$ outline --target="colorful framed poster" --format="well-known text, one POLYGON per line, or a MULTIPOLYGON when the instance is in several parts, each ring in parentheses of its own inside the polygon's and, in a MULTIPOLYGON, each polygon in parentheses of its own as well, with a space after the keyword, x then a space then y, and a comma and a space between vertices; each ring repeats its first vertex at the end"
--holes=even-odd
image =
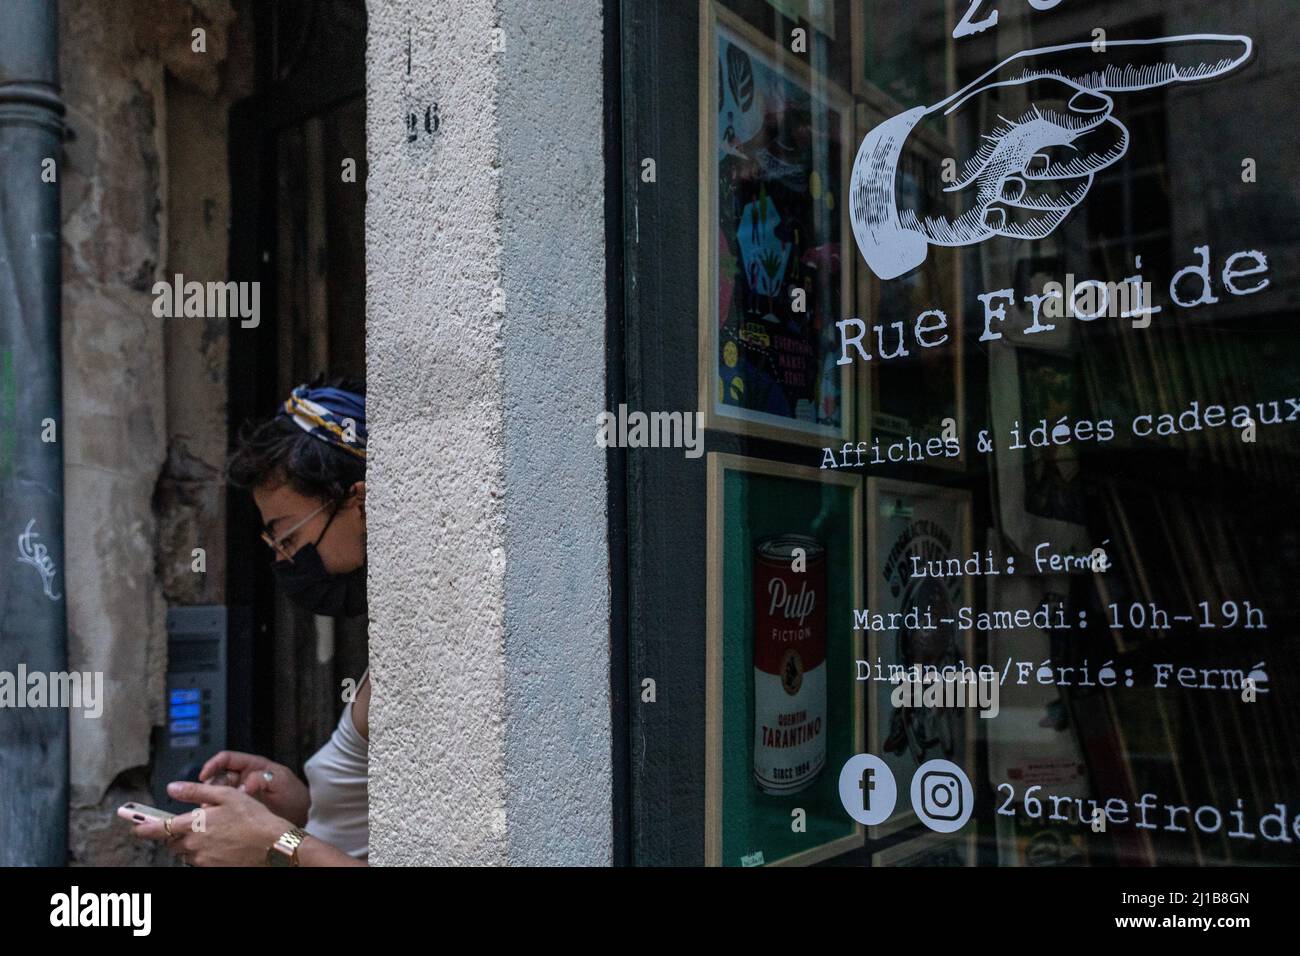
POLYGON ((904 841, 872 854, 871 863, 872 867, 960 867, 977 866, 973 829, 970 834, 955 833, 951 834, 931 833, 909 840, 904 841))
MULTIPOLYGON (((858 298, 871 318, 869 326, 881 325, 884 344, 871 337, 873 360, 868 363, 855 356, 855 365, 860 365, 859 440, 870 443, 878 437, 883 445, 911 438, 923 446, 930 439, 943 437, 946 419, 952 419, 961 443, 960 455, 925 458, 925 466, 964 472, 968 459, 968 436, 965 421, 963 308, 960 294, 961 258, 955 248, 934 247, 921 267, 883 283, 867 267, 857 270, 858 298), (947 319, 948 341, 936 348, 920 348, 913 344, 906 355, 881 361, 880 356, 900 349, 903 330, 910 329, 918 316, 932 310, 940 310, 947 319)), ((943 161, 954 151, 947 141, 931 128, 919 127, 905 146, 898 168, 898 189, 911 206, 933 208, 950 206, 941 175, 943 161)), ((858 105, 858 133, 861 138, 889 116, 868 105, 858 105)))
POLYGON ((701 0, 700 176, 699 401, 706 427, 823 447, 853 436, 853 364, 839 365, 837 321, 852 313, 854 251, 846 195, 852 154, 852 104, 848 95, 728 11, 709 0, 701 0))
MULTIPOLYGON (((882 758, 893 775, 900 795, 908 793, 914 772, 925 761, 939 757, 957 764, 971 781, 975 779, 975 707, 895 708, 892 702, 891 668, 977 666, 972 632, 957 627, 958 607, 973 607, 972 576, 965 574, 950 577, 912 576, 913 560, 969 559, 973 553, 971 501, 968 491, 869 477, 867 485, 867 535, 871 547, 866 605, 873 616, 918 611, 914 621, 899 620, 899 628, 869 630, 869 752, 882 758)), ((919 822, 909 802, 900 799, 891 818, 870 830, 874 840, 919 822)))
POLYGON ((863 689, 855 674, 864 642, 852 626, 854 609, 860 607, 862 556, 862 487, 860 477, 764 460, 708 453, 708 620, 706 666, 706 785, 705 858, 708 865, 807 864, 863 846, 865 830, 843 809, 838 788, 839 767, 864 748, 863 689), (803 810, 803 830, 793 826, 797 810, 803 810))

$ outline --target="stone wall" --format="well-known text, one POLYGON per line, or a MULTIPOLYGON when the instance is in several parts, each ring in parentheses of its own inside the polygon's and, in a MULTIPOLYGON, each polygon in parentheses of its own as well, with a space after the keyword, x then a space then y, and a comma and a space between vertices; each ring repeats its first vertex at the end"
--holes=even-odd
POLYGON ((163 720, 166 604, 221 603, 224 574, 224 493, 220 469, 225 447, 226 322, 154 317, 152 283, 177 271, 199 280, 225 279, 230 191, 226 169, 226 112, 233 99, 247 94, 251 81, 251 38, 230 0, 140 0, 107 4, 94 0, 61 0, 60 42, 63 95, 67 108, 68 139, 62 164, 64 441, 69 667, 105 673, 105 704, 102 718, 70 717, 71 853, 74 862, 107 865, 152 859, 112 814, 128 798, 152 802, 147 791, 151 728, 163 720), (206 574, 191 571, 192 550, 206 550, 206 574), (204 29, 205 53, 193 50, 195 28, 204 29))

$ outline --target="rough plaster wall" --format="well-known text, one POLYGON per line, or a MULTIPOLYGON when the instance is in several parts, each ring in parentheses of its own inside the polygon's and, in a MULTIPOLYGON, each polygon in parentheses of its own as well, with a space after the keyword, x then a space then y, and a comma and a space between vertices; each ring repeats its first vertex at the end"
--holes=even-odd
POLYGON ((607 863, 611 859, 608 616, 604 460, 594 444, 594 418, 604 402, 604 327, 600 5, 594 0, 562 22, 521 2, 374 0, 369 6, 368 75, 367 339, 370 446, 368 501, 373 698, 370 760, 371 858, 374 863, 607 863), (408 143, 403 118, 437 102, 440 131, 408 143), (504 30, 505 52, 493 51, 493 27, 504 30))
MULTIPOLYGON (((238 325, 220 317, 165 322, 168 441, 167 460, 156 489, 155 506, 159 521, 158 570, 168 604, 224 604, 225 558, 225 489, 223 471, 227 442, 225 414, 229 332, 238 325), (204 548, 206 572, 193 572, 192 549, 204 548)), ((214 99, 173 82, 167 84, 167 144, 168 176, 166 280, 179 273, 188 281, 224 281, 227 277, 229 194, 226 153, 228 98, 214 99)))
POLYGON ((371 423, 367 483, 371 667, 370 810, 371 861, 380 864, 505 862, 504 709, 504 505, 501 322, 488 308, 501 266, 497 62, 487 51, 495 13, 492 2, 371 0, 367 46, 367 146, 370 168, 366 219, 368 419, 371 423), (439 134, 407 143, 405 114, 438 101, 439 134), (411 77, 406 73, 408 30, 411 44, 411 77))
POLYGON ((502 178, 505 311, 507 753, 509 861, 520 864, 608 865, 612 860, 609 634, 609 568, 604 451, 594 441, 596 418, 605 405, 605 346, 602 23, 601 0, 568 0, 563 17, 529 0, 503 0, 506 47, 500 101, 505 174, 502 178))
MULTIPOLYGON (((132 840, 111 814, 125 799, 152 801, 147 792, 150 728, 161 721, 165 659, 165 596, 178 604, 220 600, 224 543, 224 502, 214 470, 225 449, 225 332, 200 319, 185 325, 153 317, 151 285, 164 269, 189 272, 192 278, 224 278, 227 245, 228 189, 225 167, 226 105, 245 88, 223 82, 233 9, 229 0, 138 0, 110 6, 90 0, 65 0, 61 5, 62 80, 71 136, 62 170, 64 229, 64 446, 70 667, 105 671, 105 714, 96 721, 71 716, 71 778, 70 846, 73 862, 101 865, 172 859, 132 840), (191 547, 208 546, 208 575, 190 572, 191 547), (206 29, 207 53, 191 50, 191 29, 206 29)), ((251 75, 246 56, 234 71, 237 77, 251 75)))
MULTIPOLYGON (((168 451, 153 503, 159 520, 157 564, 168 605, 225 604, 226 565, 226 489, 224 469, 228 443, 227 406, 229 335, 244 332, 237 320, 210 318, 165 323, 168 451), (207 571, 195 573, 193 559, 193 548, 203 548, 207 571)), ((226 281, 228 266, 231 185, 228 164, 228 115, 231 104, 251 93, 254 73, 251 16, 232 21, 235 12, 224 2, 221 10, 208 3, 208 53, 195 56, 189 44, 179 46, 165 31, 160 39, 170 74, 166 87, 167 249, 164 277, 183 274, 186 281, 226 281)), ((183 17, 170 31, 186 37, 191 20, 183 17)))
POLYGON ((156 119, 161 93, 161 70, 138 50, 131 20, 111 7, 88 0, 66 0, 60 5, 62 85, 71 137, 62 166, 64 304, 63 311, 64 443, 69 662, 72 669, 104 672, 105 703, 101 719, 70 718, 71 803, 75 807, 94 806, 120 771, 149 762, 149 733, 161 704, 165 646, 164 604, 154 576, 155 523, 151 505, 154 483, 165 456, 162 320, 152 316, 150 288, 160 256, 160 147, 156 119))

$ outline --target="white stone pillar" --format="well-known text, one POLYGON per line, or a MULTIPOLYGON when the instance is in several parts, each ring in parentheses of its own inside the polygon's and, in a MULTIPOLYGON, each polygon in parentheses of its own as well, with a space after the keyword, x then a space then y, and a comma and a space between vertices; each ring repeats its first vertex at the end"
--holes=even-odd
POLYGON ((606 864, 612 858, 608 555, 604 451, 595 445, 596 416, 605 406, 605 337, 602 24, 600 0, 570 0, 562 7, 511 0, 370 0, 367 60, 368 203, 366 217, 369 466, 367 507, 373 696, 370 723, 371 861, 377 864, 463 863, 606 864))

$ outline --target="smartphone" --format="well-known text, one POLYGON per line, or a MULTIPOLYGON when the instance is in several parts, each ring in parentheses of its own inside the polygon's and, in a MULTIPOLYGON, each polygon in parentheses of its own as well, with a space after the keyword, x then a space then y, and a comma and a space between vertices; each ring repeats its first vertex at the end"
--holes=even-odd
POLYGON ((122 818, 135 823, 143 823, 149 820, 163 821, 175 818, 176 814, 146 805, 129 802, 118 808, 117 815, 122 818))

